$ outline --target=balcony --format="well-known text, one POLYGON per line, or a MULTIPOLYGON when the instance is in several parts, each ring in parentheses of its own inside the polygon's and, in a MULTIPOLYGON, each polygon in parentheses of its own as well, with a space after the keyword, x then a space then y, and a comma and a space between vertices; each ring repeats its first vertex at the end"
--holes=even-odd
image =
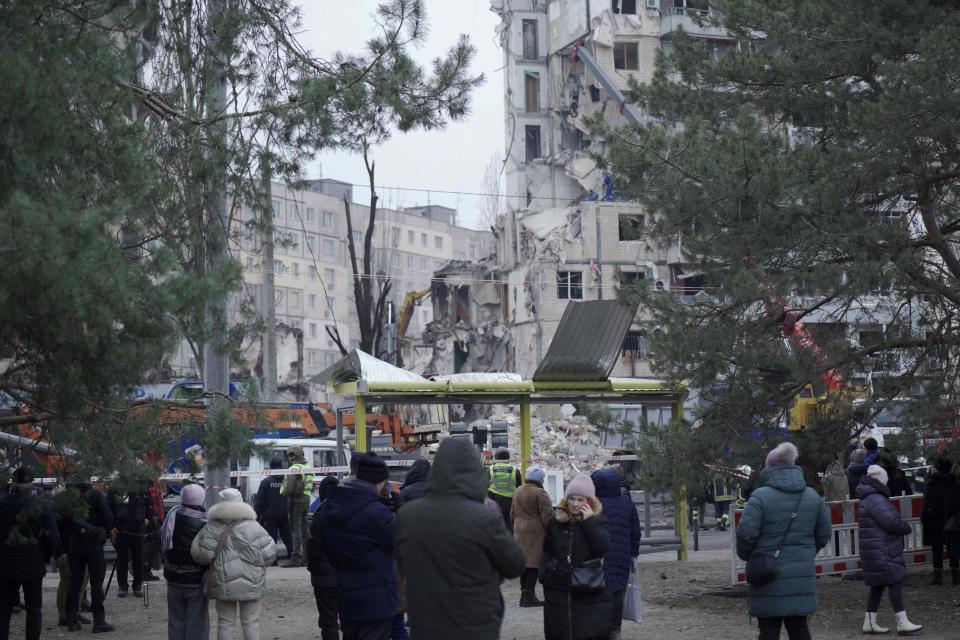
POLYGON ((660 24, 661 37, 668 37, 674 32, 681 28, 687 33, 693 36, 698 37, 714 39, 732 39, 725 29, 708 25, 700 25, 695 22, 694 17, 697 13, 682 9, 678 9, 672 14, 666 14, 661 17, 660 24))

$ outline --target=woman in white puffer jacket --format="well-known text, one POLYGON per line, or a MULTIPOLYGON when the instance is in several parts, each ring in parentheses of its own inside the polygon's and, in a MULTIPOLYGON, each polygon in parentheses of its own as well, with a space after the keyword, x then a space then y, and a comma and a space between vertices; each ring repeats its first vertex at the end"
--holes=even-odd
POLYGON ((265 592, 267 567, 276 559, 276 545, 264 528, 257 522, 254 509, 244 502, 239 491, 231 488, 220 492, 220 502, 208 511, 208 523, 193 540, 190 553, 197 563, 210 566, 207 579, 210 599, 215 599, 218 618, 217 640, 231 640, 237 623, 237 608, 243 640, 259 640, 261 599, 265 592))

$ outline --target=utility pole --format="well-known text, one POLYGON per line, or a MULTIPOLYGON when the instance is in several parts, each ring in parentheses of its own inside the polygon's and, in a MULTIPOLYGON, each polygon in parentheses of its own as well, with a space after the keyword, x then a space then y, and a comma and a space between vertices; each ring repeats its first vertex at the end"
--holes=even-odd
POLYGON ((262 387, 265 400, 272 400, 276 398, 277 376, 276 315, 275 302, 274 241, 274 221, 272 203, 272 167, 268 151, 263 151, 260 163, 262 177, 263 219, 263 231, 261 245, 263 260, 262 294, 264 321, 265 326, 262 335, 262 387))
MULTIPOLYGON (((206 307, 207 339, 204 345, 203 383, 207 405, 204 418, 206 428, 212 428, 221 418, 221 408, 229 399, 228 293, 224 293, 222 297, 209 300, 206 307)), ((228 258, 226 183, 221 156, 226 145, 226 122, 212 124, 206 157, 209 179, 209 200, 205 208, 207 237, 205 263, 208 271, 215 271, 228 258)), ((228 6, 226 0, 209 0, 208 30, 213 37, 213 49, 205 59, 207 80, 206 97, 207 117, 215 117, 223 113, 227 106, 227 78, 225 65, 230 62, 223 59, 230 49, 224 41, 225 35, 223 31, 228 6)), ((208 508, 217 503, 219 490, 229 484, 228 467, 211 465, 209 456, 205 455, 204 475, 206 492, 205 503, 208 508)))

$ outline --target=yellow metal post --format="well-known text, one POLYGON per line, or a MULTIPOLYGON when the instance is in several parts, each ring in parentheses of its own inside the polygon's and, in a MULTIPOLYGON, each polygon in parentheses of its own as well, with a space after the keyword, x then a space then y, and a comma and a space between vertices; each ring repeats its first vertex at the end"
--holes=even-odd
POLYGON ((527 467, 531 461, 531 416, 530 405, 527 401, 520 404, 520 450, 521 474, 525 477, 527 467))
POLYGON ((365 399, 362 395, 355 395, 355 444, 357 452, 367 452, 367 439, 365 399))
MULTIPOLYGON (((688 561, 687 513, 688 509, 685 483, 678 482, 675 499, 675 534, 680 540, 680 547, 677 551, 677 561, 688 561)), ((685 394, 681 393, 678 396, 673 408, 673 421, 680 423, 683 419, 685 394)), ((678 481, 680 467, 682 463, 680 459, 676 457, 677 465, 676 469, 678 481)))

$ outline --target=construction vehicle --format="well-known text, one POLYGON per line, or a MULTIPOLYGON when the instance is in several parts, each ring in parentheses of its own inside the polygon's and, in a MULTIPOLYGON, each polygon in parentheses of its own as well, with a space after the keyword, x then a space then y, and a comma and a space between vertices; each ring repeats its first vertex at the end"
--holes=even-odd
MULTIPOLYGON (((788 431, 806 430, 821 421, 835 421, 847 417, 849 403, 859 397, 839 372, 831 368, 823 372, 816 383, 805 385, 794 397, 786 419, 788 431)), ((776 319, 787 343, 789 348, 795 351, 802 349, 811 352, 817 365, 827 366, 827 356, 813 337, 796 311, 788 308, 778 298, 761 302, 768 315, 776 319)))
POLYGON ((419 306, 423 299, 431 295, 432 289, 429 288, 421 291, 408 291, 405 296, 398 316, 397 329, 397 334, 398 338, 404 337, 409 327, 413 311, 414 306, 419 306))

